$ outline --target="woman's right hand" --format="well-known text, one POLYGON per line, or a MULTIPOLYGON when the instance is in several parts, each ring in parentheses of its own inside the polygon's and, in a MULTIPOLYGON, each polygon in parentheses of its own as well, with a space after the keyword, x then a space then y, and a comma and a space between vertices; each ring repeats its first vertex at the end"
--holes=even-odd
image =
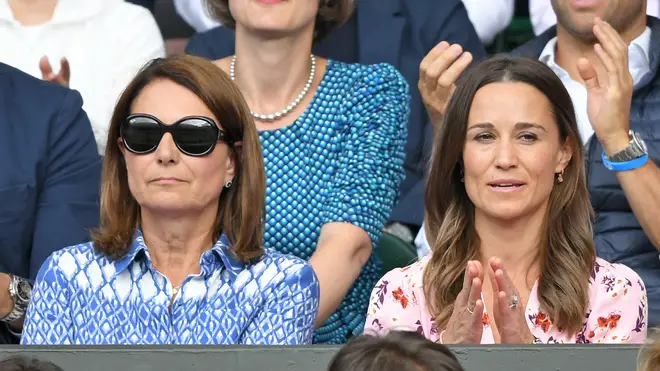
POLYGON ((463 287, 456 299, 452 315, 449 320, 446 328, 442 335, 442 342, 445 344, 480 344, 483 330, 483 324, 482 320, 484 309, 484 304, 481 298, 481 295, 484 273, 481 263, 478 261, 468 261, 464 277, 463 287))
POLYGON ((442 41, 429 52, 422 61, 420 65, 420 75, 418 87, 427 110, 433 124, 436 125, 444 115, 448 101, 455 88, 455 83, 459 77, 472 61, 473 58, 470 52, 464 52, 461 46, 457 44, 451 45, 445 41, 442 41))

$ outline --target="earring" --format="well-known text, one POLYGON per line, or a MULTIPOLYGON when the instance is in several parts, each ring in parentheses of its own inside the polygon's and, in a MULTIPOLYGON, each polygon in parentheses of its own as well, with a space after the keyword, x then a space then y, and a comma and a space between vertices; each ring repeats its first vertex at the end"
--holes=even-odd
POLYGON ((462 168, 460 169, 461 181, 463 184, 464 182, 464 172, 462 168))
POLYGON ((564 181, 563 177, 564 171, 563 168, 561 172, 557 174, 557 179, 558 183, 562 183, 564 181))
POLYGON ((232 186, 233 182, 230 180, 226 182, 225 187, 226 188, 230 188, 232 186))

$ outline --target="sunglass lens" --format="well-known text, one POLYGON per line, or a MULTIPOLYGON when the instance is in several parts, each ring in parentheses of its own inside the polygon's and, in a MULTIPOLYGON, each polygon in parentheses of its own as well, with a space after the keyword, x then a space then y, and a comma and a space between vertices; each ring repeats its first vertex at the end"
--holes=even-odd
POLYGON ((218 138, 218 132, 219 130, 215 124, 202 119, 192 118, 184 121, 179 124, 174 133, 174 139, 181 151, 190 155, 205 155, 213 148, 218 138))
POLYGON ((147 153, 157 148, 162 137, 163 133, 158 123, 154 119, 147 117, 138 117, 129 118, 122 129, 122 138, 126 146, 130 150, 136 153, 147 153))

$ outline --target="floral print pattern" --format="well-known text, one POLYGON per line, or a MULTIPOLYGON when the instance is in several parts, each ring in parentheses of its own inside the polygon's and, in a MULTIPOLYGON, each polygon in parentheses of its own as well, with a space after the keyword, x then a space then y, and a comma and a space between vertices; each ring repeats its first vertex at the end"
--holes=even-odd
MULTIPOLYGON (((582 328, 576 335, 571 336, 563 332, 561 328, 554 326, 549 315, 541 310, 537 294, 537 283, 532 287, 526 309, 526 319, 533 336, 548 344, 576 343, 643 343, 647 334, 647 300, 645 287, 638 275, 629 268, 620 264, 612 264, 598 258, 591 273, 589 296, 589 305, 582 328)), ((429 255, 407 267, 390 271, 378 283, 372 293, 364 332, 381 335, 393 330, 402 330, 418 332, 433 341, 438 341, 441 331, 436 325, 435 320, 428 311, 424 294, 422 280, 424 270, 430 257, 429 255)), ((489 322, 488 313, 485 308, 482 321, 484 328, 481 344, 494 344, 494 337, 489 322)))

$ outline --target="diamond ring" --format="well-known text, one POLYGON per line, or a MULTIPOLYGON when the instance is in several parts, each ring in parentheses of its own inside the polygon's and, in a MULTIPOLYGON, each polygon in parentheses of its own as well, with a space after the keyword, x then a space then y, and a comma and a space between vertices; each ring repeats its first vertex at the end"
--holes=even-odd
POLYGON ((518 306, 519 302, 519 297, 516 295, 512 295, 510 307, 512 309, 518 306))

